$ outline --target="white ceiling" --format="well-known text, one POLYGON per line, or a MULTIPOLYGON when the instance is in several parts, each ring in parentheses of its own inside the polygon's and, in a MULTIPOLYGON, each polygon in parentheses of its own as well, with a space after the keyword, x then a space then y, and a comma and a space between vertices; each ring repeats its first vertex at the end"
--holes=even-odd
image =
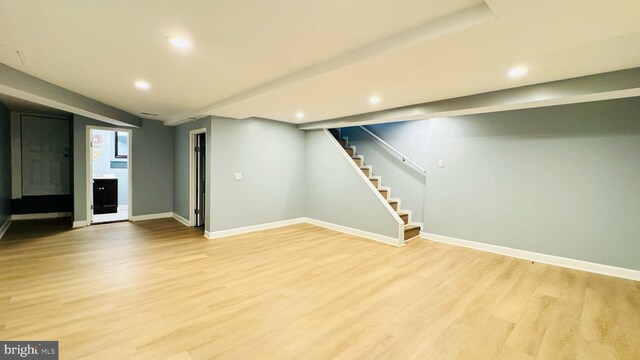
POLYGON ((640 66, 640 0, 486 0, 495 17, 475 25, 438 36, 425 36, 424 40, 372 52, 351 62, 336 62, 309 76, 292 76, 309 67, 332 63, 353 51, 432 23, 437 19, 483 3, 479 0, 412 0, 392 1, 370 0, 285 0, 273 1, 257 0, 177 1, 143 0, 132 1, 76 0, 39 1, 33 0, 0 0, 0 45, 0 62, 57 85, 137 115, 143 112, 156 113, 170 124, 207 114, 237 118, 255 116, 297 123, 320 120, 406 105, 640 66), (190 51, 177 51, 165 40, 170 34, 189 37, 194 45, 190 51), (515 80, 505 77, 506 70, 515 65, 525 65, 531 69, 525 78, 515 80), (141 91, 132 86, 138 78, 150 81, 152 89, 141 91), (367 100, 374 93, 383 99, 377 107, 372 107, 367 100), (303 122, 294 117, 299 110, 307 114, 303 122))

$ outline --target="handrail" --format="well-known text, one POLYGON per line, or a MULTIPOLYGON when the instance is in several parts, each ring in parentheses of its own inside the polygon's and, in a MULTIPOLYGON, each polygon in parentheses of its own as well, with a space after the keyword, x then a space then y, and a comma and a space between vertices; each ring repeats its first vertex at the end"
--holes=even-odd
POLYGON ((422 175, 426 176, 426 170, 424 169, 414 161, 409 158, 402 153, 369 130, 362 126, 358 126, 360 128, 376 140, 381 143, 389 149, 394 153, 399 156, 401 161, 406 164, 407 163, 417 171, 419 171, 422 175))

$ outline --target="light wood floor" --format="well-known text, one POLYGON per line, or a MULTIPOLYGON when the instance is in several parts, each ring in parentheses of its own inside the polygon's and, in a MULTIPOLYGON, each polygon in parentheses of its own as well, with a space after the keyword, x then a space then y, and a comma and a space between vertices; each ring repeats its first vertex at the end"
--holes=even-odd
POLYGON ((209 358, 254 359, 640 359, 640 283, 554 267, 417 239, 399 249, 305 224, 216 240, 206 240, 201 233, 169 219, 134 223, 115 223, 68 231, 54 222, 15 222, 0 244, 0 340, 60 340, 61 359, 204 359, 209 358))

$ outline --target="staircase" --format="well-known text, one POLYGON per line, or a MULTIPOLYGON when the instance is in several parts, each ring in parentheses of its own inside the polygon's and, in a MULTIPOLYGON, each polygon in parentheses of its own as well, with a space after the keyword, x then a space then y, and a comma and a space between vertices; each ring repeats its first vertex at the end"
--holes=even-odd
POLYGON ((360 169, 382 196, 397 213, 404 223, 404 238, 405 242, 410 240, 419 236, 421 229, 419 225, 411 224, 410 219, 411 215, 409 211, 402 210, 400 207, 400 199, 394 198, 391 197, 391 189, 388 187, 382 186, 382 181, 380 176, 373 176, 372 166, 364 164, 364 156, 356 154, 355 146, 349 146, 348 139, 342 138, 338 130, 334 129, 330 129, 331 134, 336 138, 338 142, 360 169))

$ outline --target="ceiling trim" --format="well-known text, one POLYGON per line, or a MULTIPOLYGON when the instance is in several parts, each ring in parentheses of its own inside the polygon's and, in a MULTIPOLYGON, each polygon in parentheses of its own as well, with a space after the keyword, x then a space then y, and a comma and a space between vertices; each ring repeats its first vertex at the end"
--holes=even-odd
POLYGON ((544 83, 444 100, 413 105, 308 123, 298 125, 299 129, 305 130, 342 127, 414 120, 422 120, 431 118, 456 116, 561 105, 640 96, 640 68, 630 69, 544 83))
POLYGON ((77 114, 119 126, 138 127, 142 126, 142 119, 136 116, 124 111, 39 79, 3 64, 0 64, 0 93, 29 101, 34 103, 77 114))
POLYGON ((170 118, 165 125, 178 125, 189 121, 194 117, 199 117, 203 115, 215 115, 215 110, 259 95, 283 86, 333 71, 407 46, 458 31, 484 22, 496 17, 485 2, 428 22, 411 29, 365 45, 330 59, 257 86, 199 109, 182 113, 170 118))

